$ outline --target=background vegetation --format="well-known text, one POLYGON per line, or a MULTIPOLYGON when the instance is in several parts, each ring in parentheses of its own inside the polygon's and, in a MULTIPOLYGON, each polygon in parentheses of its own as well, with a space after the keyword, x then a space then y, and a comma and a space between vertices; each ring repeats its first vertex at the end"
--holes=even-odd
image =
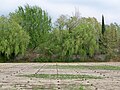
POLYGON ((23 60, 35 62, 69 62, 90 61, 119 61, 120 47, 120 26, 116 23, 112 23, 108 25, 105 25, 105 22, 103 14, 102 16, 101 23, 97 21, 97 19, 93 17, 88 17, 88 18, 80 16, 79 12, 75 12, 74 16, 62 15, 56 20, 54 24, 52 24, 51 19, 47 12, 43 10, 40 7, 36 6, 32 6, 26 5, 23 7, 18 7, 15 12, 11 12, 8 16, 0 16, 0 62, 19 61, 23 60))

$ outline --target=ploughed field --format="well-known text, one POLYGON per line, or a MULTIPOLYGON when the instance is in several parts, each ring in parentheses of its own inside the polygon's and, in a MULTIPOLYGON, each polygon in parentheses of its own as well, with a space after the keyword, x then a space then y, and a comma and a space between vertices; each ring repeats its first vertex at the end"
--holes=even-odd
POLYGON ((0 63, 0 90, 120 90, 120 63, 118 62, 111 62, 107 63, 0 63))

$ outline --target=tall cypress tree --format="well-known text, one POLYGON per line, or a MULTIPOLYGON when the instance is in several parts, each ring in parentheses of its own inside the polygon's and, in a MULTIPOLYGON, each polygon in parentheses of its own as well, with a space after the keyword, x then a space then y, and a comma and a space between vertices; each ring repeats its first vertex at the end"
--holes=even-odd
POLYGON ((101 54, 106 53, 107 46, 106 43, 105 32, 106 30, 105 29, 104 16, 102 14, 102 23, 101 32, 99 40, 99 44, 100 52, 103 53, 101 54))
POLYGON ((102 14, 102 35, 104 35, 105 29, 104 17, 102 14))
POLYGON ((102 32, 101 41, 101 45, 102 53, 105 53, 103 54, 108 53, 108 47, 107 38, 105 34, 106 31, 105 26, 104 20, 104 16, 102 14, 102 30, 101 34, 102 32))

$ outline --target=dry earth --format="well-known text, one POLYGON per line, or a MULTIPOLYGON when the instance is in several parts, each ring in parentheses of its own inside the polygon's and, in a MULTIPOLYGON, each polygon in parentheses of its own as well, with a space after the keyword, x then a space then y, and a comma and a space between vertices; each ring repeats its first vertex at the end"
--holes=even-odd
POLYGON ((116 62, 116 63, 109 62, 111 63, 0 63, 0 90, 79 90, 80 85, 83 85, 85 89, 86 90, 120 90, 120 70, 106 70, 90 69, 92 68, 86 69, 81 69, 69 68, 70 65, 76 66, 85 65, 86 67, 89 66, 98 66, 102 65, 104 66, 108 65, 115 66, 120 66, 120 63, 116 62), (66 74, 79 75, 90 75, 104 77, 101 79, 78 79, 63 79, 39 78, 32 77, 18 76, 21 75, 29 75, 32 74, 57 74, 55 75, 63 74, 68 75, 66 74), (68 66, 68 68, 64 69, 65 68, 60 68, 58 67, 62 65, 64 65, 68 66))

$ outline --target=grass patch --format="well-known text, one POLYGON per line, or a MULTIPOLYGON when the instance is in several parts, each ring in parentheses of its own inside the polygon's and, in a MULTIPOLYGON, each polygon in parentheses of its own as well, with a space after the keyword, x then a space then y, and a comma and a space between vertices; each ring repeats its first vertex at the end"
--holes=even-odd
MULTIPOLYGON (((68 65, 70 66, 66 65, 58 65, 57 68, 62 69, 86 69, 90 70, 88 69, 97 70, 95 69, 102 70, 120 70, 120 67, 118 66, 102 65, 103 66, 94 66, 80 65, 68 65)), ((56 69, 56 65, 48 65, 43 68, 47 69, 56 69)))
MULTIPOLYGON (((60 84, 60 90, 86 90, 84 85, 76 84, 72 84, 64 85, 60 84)), ((58 88, 54 85, 56 84, 52 84, 52 86, 50 85, 48 85, 44 84, 46 85, 43 85, 39 86, 41 85, 35 86, 34 87, 33 85, 32 90, 56 90, 58 88)), ((87 90, 88 90, 88 89, 87 88, 87 90)))
POLYGON ((87 87, 81 84, 76 83, 72 84, 61 86, 61 90, 90 90, 85 88, 87 87))
POLYGON ((95 69, 108 70, 120 70, 120 67, 118 66, 113 66, 105 65, 103 66, 87 66, 91 69, 95 69))
POLYGON ((85 90, 82 84, 79 89, 80 90, 85 90))
POLYGON ((40 78, 49 79, 102 79, 102 77, 100 77, 89 75, 79 75, 65 74, 57 74, 59 75, 55 74, 32 74, 30 75, 23 75, 21 76, 30 77, 40 78))
POLYGON ((55 89, 55 85, 48 85, 44 84, 46 85, 37 85, 32 87, 32 90, 55 90, 54 87, 55 89))

